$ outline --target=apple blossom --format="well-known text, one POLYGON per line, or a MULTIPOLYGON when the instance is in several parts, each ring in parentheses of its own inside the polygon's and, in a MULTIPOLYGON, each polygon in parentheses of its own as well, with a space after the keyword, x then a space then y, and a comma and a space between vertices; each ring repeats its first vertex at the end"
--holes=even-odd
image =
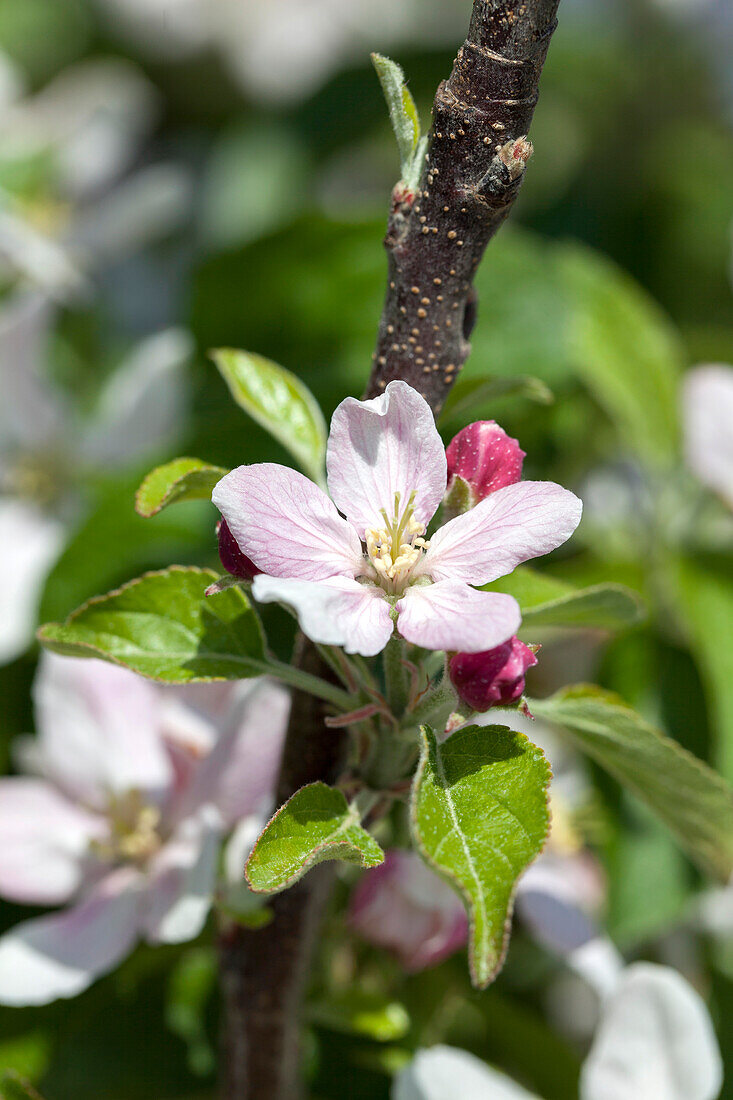
POLYGON ((267 680, 161 688, 126 670, 97 660, 82 660, 46 654, 34 688, 38 736, 25 742, 20 756, 33 775, 0 779, 0 894, 11 901, 37 905, 66 905, 65 910, 20 923, 0 938, 0 1004, 40 1004, 78 994, 127 955, 140 938, 152 943, 174 943, 194 938, 203 927, 215 889, 219 847, 223 835, 237 825, 232 843, 240 850, 237 834, 243 829, 251 837, 270 810, 289 703, 285 690, 267 680))
POLYGON ((382 651, 395 630, 409 642, 430 649, 481 652, 501 644, 515 634, 520 622, 519 606, 511 596, 474 589, 510 572, 520 563, 553 550, 570 538, 580 519, 582 504, 572 493, 550 482, 519 482, 496 491, 470 511, 450 521, 426 539, 427 527, 442 500, 448 475, 445 452, 428 403, 404 381, 392 381, 380 397, 365 402, 347 397, 333 414, 327 452, 328 485, 332 500, 302 474, 270 462, 240 467, 223 477, 211 495, 241 550, 263 572, 253 579, 253 597, 262 602, 281 602, 295 611, 304 632, 315 642, 345 647, 346 652, 370 656, 382 651))
POLYGON ((458 653, 451 656, 448 665, 449 676, 461 699, 476 712, 484 712, 494 706, 505 706, 521 698, 525 687, 525 674, 527 669, 537 664, 537 659, 533 650, 515 636, 496 648, 480 653, 458 653))
POLYGON ((384 862, 363 875, 352 894, 349 909, 349 924, 369 942, 393 952, 407 971, 418 971, 435 964, 466 944, 468 923, 464 906, 454 891, 429 869, 418 855, 407 850, 392 849, 386 853, 384 862))

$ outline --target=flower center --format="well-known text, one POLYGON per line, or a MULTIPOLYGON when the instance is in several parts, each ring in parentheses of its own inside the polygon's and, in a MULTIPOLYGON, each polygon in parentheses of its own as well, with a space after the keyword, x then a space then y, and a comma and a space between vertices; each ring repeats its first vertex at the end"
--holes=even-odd
POLYGON ((139 791, 133 790, 111 801, 108 813, 110 825, 110 834, 105 840, 92 841, 92 850, 95 855, 107 861, 142 864, 158 851, 162 842, 159 830, 161 814, 158 808, 143 801, 139 791))
POLYGON ((368 556, 376 572, 378 582, 386 591, 392 594, 399 592, 406 586, 414 568, 429 544, 424 538, 425 528, 414 516, 414 500, 416 493, 412 493, 404 510, 400 511, 400 492, 395 494, 393 518, 389 518, 385 509, 380 510, 385 526, 366 529, 365 537, 368 556))

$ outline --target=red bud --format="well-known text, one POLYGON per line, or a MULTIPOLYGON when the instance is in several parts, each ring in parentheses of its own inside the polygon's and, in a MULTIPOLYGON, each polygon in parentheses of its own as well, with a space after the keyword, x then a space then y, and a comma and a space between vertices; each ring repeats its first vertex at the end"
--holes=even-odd
POLYGON ((217 525, 218 546, 219 556, 223 567, 230 574, 244 580, 252 580, 254 576, 261 572, 254 564, 240 549, 234 537, 225 520, 221 519, 217 525))
POLYGON ((446 451, 449 485, 454 476, 461 476, 469 485, 479 501, 496 490, 520 481, 525 454, 516 440, 511 437, 494 421, 479 421, 468 425, 453 438, 446 451))
POLYGON ((515 636, 507 642, 491 650, 473 654, 457 653, 449 660, 449 676, 461 699, 475 711, 484 712, 494 706, 507 705, 517 701, 525 690, 525 674, 528 668, 537 664, 537 659, 533 651, 515 636))

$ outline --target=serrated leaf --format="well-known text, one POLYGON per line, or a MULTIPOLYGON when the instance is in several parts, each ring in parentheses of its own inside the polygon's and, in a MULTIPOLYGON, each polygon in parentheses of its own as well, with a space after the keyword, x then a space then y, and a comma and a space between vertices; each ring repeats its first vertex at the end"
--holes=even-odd
POLYGON ((305 473, 318 483, 323 483, 327 431, 325 421, 318 403, 306 385, 291 372, 262 356, 234 349, 219 349, 212 352, 212 358, 225 380, 236 403, 291 453, 305 473))
POLYGON ((427 863, 453 886, 464 900, 470 917, 469 960, 472 982, 483 989, 496 977, 506 953, 513 896, 519 875, 541 851, 549 830, 548 785, 552 774, 543 753, 523 735, 499 726, 467 726, 439 744, 431 727, 422 727, 423 742, 420 762, 412 788, 411 819, 414 843, 427 863))
POLYGON ((579 747, 639 798, 666 824, 680 845, 701 868, 726 882, 733 871, 733 790, 724 779, 674 741, 658 731, 614 694, 589 685, 578 685, 565 689, 548 699, 529 702, 533 714, 561 726, 579 747))
POLYGON ((615 630, 632 625, 645 617, 644 604, 639 595, 623 585, 612 583, 595 585, 579 590, 566 582, 542 573, 527 566, 520 566, 510 575, 484 586, 484 590, 505 592, 517 599, 522 610, 522 630, 545 626, 578 627, 615 630))
POLYGON ((131 669, 149 678, 171 683, 246 678, 267 672, 262 630, 257 616, 242 588, 233 588, 207 599, 203 592, 218 576, 212 571, 195 567, 173 566, 166 570, 149 573, 105 595, 92 599, 71 614, 64 623, 48 623, 39 630, 38 637, 43 645, 58 653, 83 657, 98 657, 131 669))
POLYGON ((293 884, 309 870, 323 861, 335 859, 358 864, 366 869, 383 863, 384 853, 372 836, 361 827, 358 810, 349 806, 343 793, 319 781, 308 785, 297 792, 277 811, 258 839, 247 861, 245 873, 248 884, 257 893, 276 893, 293 884))
POLYGON ((397 142, 400 157, 402 180, 414 186, 414 173, 421 133, 419 118, 413 98, 407 87, 403 71, 397 63, 388 58, 374 52, 371 57, 387 103, 391 123, 397 142))
POLYGON ((661 310, 629 276, 598 254, 578 246, 565 246, 558 250, 559 275, 570 296, 568 346, 575 370, 615 422, 629 447, 645 459, 655 464, 674 462, 678 445, 678 385, 682 362, 680 342, 673 327, 661 310))
POLYGON ((530 376, 501 377, 497 376, 483 376, 485 377, 459 379, 452 388, 447 398, 440 415, 441 422, 448 422, 467 415, 475 417, 477 407, 491 401, 507 396, 524 398, 543 404, 551 404, 554 399, 552 392, 540 379, 530 376))
POLYGON ((135 501, 135 508, 138 514, 145 518, 150 518, 172 503, 180 501, 203 500, 210 499, 212 490, 216 484, 228 471, 224 468, 208 464, 197 458, 181 457, 154 469, 147 475, 137 491, 135 501))

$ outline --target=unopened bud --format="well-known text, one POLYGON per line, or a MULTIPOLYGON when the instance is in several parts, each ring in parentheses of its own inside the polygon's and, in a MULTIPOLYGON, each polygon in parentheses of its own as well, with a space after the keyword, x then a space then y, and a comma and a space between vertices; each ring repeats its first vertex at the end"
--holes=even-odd
POLYGON ((511 437, 494 421, 479 421, 468 425, 457 434, 448 446, 446 453, 448 469, 448 493, 454 479, 459 477, 468 484, 475 498, 474 504, 496 490, 520 481, 525 453, 520 447, 517 440, 511 437))
POLYGON ((538 663, 533 649, 521 642, 516 636, 507 642, 491 650, 473 654, 467 653, 456 653, 449 661, 449 672, 450 678, 462 701, 478 712, 484 712, 495 706, 506 706, 520 699, 525 689, 525 676, 527 669, 538 663))
POLYGON ((234 537, 225 520, 221 519, 217 525, 218 547, 219 555, 223 568, 230 574, 243 580, 251 581, 255 575, 261 572, 254 564, 240 549, 234 537))

